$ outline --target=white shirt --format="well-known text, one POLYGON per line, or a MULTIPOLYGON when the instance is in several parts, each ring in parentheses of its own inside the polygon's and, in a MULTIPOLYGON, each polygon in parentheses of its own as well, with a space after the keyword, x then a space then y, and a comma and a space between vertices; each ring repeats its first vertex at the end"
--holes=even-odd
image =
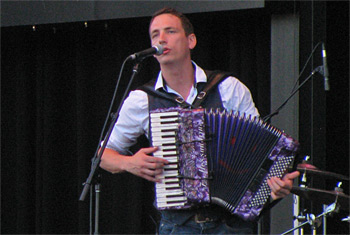
MULTIPOLYGON (((146 134, 148 137, 149 125, 149 118, 148 97, 146 92, 139 90, 135 90, 130 92, 129 96, 126 98, 120 111, 119 117, 114 127, 107 145, 106 147, 117 151, 122 154, 127 154, 128 148, 135 144, 139 135, 146 134)), ((259 114, 252 99, 251 93, 247 87, 237 79, 233 77, 229 77, 221 82, 218 86, 224 109, 238 111, 254 116, 258 116, 259 114)), ((181 95, 163 83, 162 74, 160 70, 155 86, 155 89, 163 89, 170 93, 173 93, 179 96, 181 95)), ((195 69, 195 79, 196 83, 201 82, 207 82, 207 77, 203 69, 193 62, 195 69)), ((192 104, 196 97, 198 92, 196 87, 192 86, 190 93, 186 101, 187 103, 192 104)))

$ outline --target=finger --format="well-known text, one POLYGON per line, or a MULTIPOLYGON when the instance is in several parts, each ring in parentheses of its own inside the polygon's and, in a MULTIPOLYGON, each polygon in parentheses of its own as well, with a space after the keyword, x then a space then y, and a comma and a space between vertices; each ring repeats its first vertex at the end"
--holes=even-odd
POLYGON ((163 168, 159 168, 159 169, 154 170, 154 176, 156 177, 162 174, 163 172, 163 168))
POLYGON ((284 197, 290 194, 290 191, 286 189, 282 189, 276 193, 278 195, 282 197, 284 197))
POLYGON ((278 184, 276 184, 274 179, 272 178, 271 178, 267 180, 267 182, 272 192, 276 192, 277 191, 276 186, 278 184))
POLYGON ((274 200, 285 197, 286 196, 290 193, 290 191, 286 189, 282 188, 276 183, 271 183, 271 181, 267 183, 269 184, 271 191, 271 196, 273 200, 274 200))
POLYGON ((142 148, 141 151, 146 154, 150 154, 153 153, 158 150, 158 147, 150 147, 146 148, 142 148))
POLYGON ((273 200, 274 200, 286 197, 288 195, 286 194, 279 193, 271 192, 271 196, 273 200))
POLYGON ((145 166, 145 168, 153 170, 159 169, 163 169, 165 164, 166 163, 160 162, 155 162, 151 163, 147 163, 145 166))
POLYGON ((273 200, 275 200, 279 198, 274 192, 271 192, 271 196, 273 200))
POLYGON ((283 181, 276 177, 271 177, 273 178, 269 179, 268 184, 273 192, 277 193, 283 189, 286 185, 283 181))
POLYGON ((270 195, 274 201, 275 200, 278 199, 284 197, 278 194, 278 193, 271 189, 271 191, 270 195))
POLYGON ((289 194, 292 187, 293 182, 290 180, 284 180, 284 181, 276 177, 273 177, 268 183, 271 189, 276 195, 284 197, 285 196, 289 194))
MULTIPOLYGON (((276 177, 273 177, 272 182, 273 183, 275 188, 278 189, 278 187, 283 188, 290 190, 292 188, 293 182, 294 177, 298 177, 294 175, 291 176, 283 177, 285 178, 281 179, 276 177), (288 178, 291 177, 292 179, 288 178)), ((298 175, 297 173, 296 175, 298 175)))
POLYGON ((277 189, 277 187, 282 188, 284 188, 286 185, 285 181, 284 181, 277 177, 274 177, 273 180, 273 182, 276 187, 277 189))
POLYGON ((152 182, 160 182, 158 178, 157 180, 155 177, 147 175, 148 174, 141 174, 140 176, 145 179, 152 182))
POLYGON ((146 158, 146 161, 152 163, 160 163, 164 165, 164 164, 168 164, 169 163, 168 160, 167 160, 163 158, 158 157, 154 157, 148 156, 150 157, 146 158))
POLYGON ((299 171, 295 171, 290 173, 289 173, 285 175, 284 175, 283 179, 286 179, 293 180, 299 176, 300 174, 300 172, 299 171))
POLYGON ((156 174, 154 169, 143 169, 141 172, 142 174, 150 176, 150 177, 154 177, 156 174))
POLYGON ((153 182, 161 182, 161 178, 159 177, 163 171, 162 170, 162 169, 153 170, 149 169, 144 169, 142 172, 141 176, 146 179, 153 182))
POLYGON ((268 183, 270 187, 271 186, 274 188, 278 188, 282 186, 283 186, 283 180, 281 184, 281 179, 280 179, 276 177, 270 177, 272 178, 268 179, 268 183))

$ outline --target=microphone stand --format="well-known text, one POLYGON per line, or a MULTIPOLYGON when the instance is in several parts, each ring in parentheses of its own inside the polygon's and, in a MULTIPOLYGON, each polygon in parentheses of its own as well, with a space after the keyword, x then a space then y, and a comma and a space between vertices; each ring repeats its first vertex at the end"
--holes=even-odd
MULTIPOLYGON (((79 200, 84 201, 87 194, 89 190, 93 180, 96 176, 96 172, 98 171, 101 160, 102 155, 105 149, 111 134, 114 126, 119 116, 120 110, 132 83, 136 74, 139 72, 140 64, 141 60, 136 61, 135 65, 134 65, 132 74, 126 89, 124 93, 121 101, 116 112, 111 114, 111 110, 115 101, 116 93, 118 89, 125 63, 132 58, 128 57, 123 63, 119 76, 115 90, 105 123, 103 128, 101 134, 98 146, 93 159, 92 158, 92 163, 91 170, 87 179, 85 183, 83 183, 84 187, 79 200), (112 118, 107 132, 104 138, 102 138, 106 125, 110 117, 112 118), (103 145, 100 148, 100 144, 103 139, 103 145)), ((95 200, 95 230, 94 234, 99 234, 98 230, 99 210, 99 194, 101 190, 99 183, 97 181, 95 188, 96 195, 95 200)), ((92 232, 91 225, 90 227, 90 235, 92 232)), ((92 216, 90 214, 90 219, 92 216)), ((92 210, 89 211, 92 213, 92 210)))
POLYGON ((310 214, 306 216, 307 220, 303 223, 298 226, 287 231, 281 234, 281 235, 285 235, 290 233, 298 229, 303 227, 308 224, 311 226, 313 235, 317 234, 316 233, 316 229, 319 225, 320 221, 319 219, 323 217, 325 217, 334 212, 337 212, 338 208, 337 201, 337 197, 335 201, 335 202, 329 205, 325 208, 324 212, 317 216, 313 215, 315 214, 310 214))

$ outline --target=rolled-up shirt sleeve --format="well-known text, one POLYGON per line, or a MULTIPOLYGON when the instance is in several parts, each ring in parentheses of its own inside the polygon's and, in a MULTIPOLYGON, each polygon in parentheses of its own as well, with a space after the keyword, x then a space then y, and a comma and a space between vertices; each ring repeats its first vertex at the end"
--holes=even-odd
POLYGON ((128 154, 128 148, 135 144, 139 136, 143 134, 148 133, 148 120, 149 116, 148 103, 148 98, 146 93, 139 90, 134 90, 136 91, 131 91, 129 95, 125 100, 123 104, 117 121, 114 127, 109 140, 106 147, 114 150, 122 154, 128 154))
POLYGON ((245 113, 252 116, 259 116, 259 113, 254 103, 250 92, 248 88, 241 82, 237 78, 233 77, 229 77, 219 84, 219 90, 223 104, 224 108, 228 110, 232 110, 242 112, 240 113, 245 113))

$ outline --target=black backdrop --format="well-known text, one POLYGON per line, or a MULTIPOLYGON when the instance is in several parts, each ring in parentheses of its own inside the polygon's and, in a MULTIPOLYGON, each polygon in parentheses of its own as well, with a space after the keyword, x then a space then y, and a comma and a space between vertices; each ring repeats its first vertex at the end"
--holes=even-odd
MULTIPOLYGON (((1 29, 1 161, 1 233, 89 233, 89 198, 84 202, 78 201, 82 189, 82 185, 89 173, 91 162, 116 82, 122 61, 129 54, 149 47, 148 30, 148 17, 89 22, 85 26, 83 22, 61 24, 39 25, 34 30, 29 26, 5 27, 1 29)), ((270 14, 266 10, 250 10, 188 14, 195 27, 198 43, 193 55, 194 60, 204 68, 233 71, 250 89, 256 104, 262 116, 268 115, 270 108, 270 14)), ((128 174, 113 175, 101 170, 101 188, 100 233, 154 233, 155 227, 150 216, 157 217, 152 207, 152 184, 128 174)), ((334 104, 331 100, 339 104, 348 101, 348 69, 339 68, 334 60, 329 69, 338 72, 338 91, 334 90, 328 94, 327 106, 333 113, 329 114, 332 124, 339 110, 333 110, 334 104)), ((339 164, 334 164, 334 159, 344 166, 348 165, 348 134, 348 117, 343 109, 348 107, 348 103, 341 110, 342 119, 338 120, 343 128, 339 134, 345 138, 345 146, 338 148, 338 154, 328 161, 330 171, 335 171, 339 164)), ((143 62, 141 70, 133 85, 134 88, 155 76, 158 66, 155 60, 149 58, 143 62)), ((332 44, 334 59, 337 50, 348 51, 348 39, 330 37, 328 44, 332 44)), ((332 35, 344 35, 335 29, 338 21, 343 22, 344 18, 339 17, 339 10, 343 14, 345 5, 330 12, 337 21, 328 23, 334 30, 332 35)), ((335 146, 337 140, 335 131, 329 130, 330 135, 327 145, 335 146)), ((129 78, 132 67, 129 63, 122 81, 122 89, 129 78)), ((341 174, 348 174, 348 168, 341 167, 341 174)), ((118 105, 124 89, 118 92, 118 105)))

